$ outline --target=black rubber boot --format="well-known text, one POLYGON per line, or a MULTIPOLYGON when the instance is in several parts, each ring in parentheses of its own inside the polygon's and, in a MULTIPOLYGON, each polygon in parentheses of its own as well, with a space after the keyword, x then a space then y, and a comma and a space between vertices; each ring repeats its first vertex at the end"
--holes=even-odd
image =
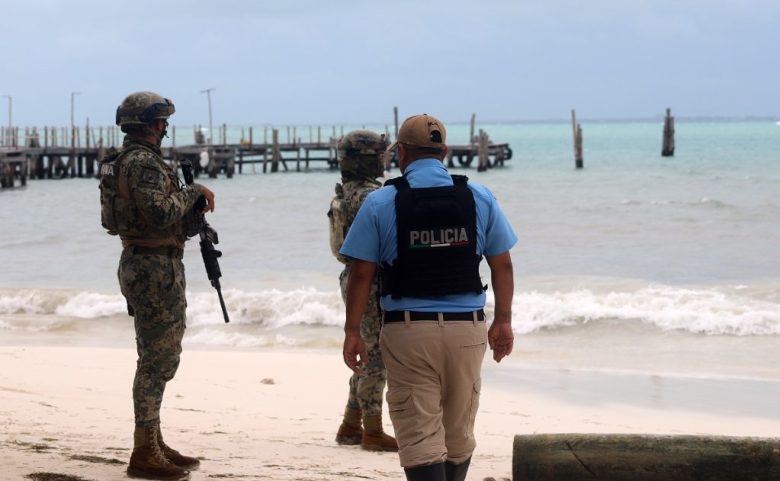
POLYGON ((465 481, 468 469, 469 469, 471 458, 470 456, 467 460, 462 463, 457 465, 450 462, 449 461, 445 463, 446 481, 465 481))
POLYGON ((445 481, 448 479, 445 474, 445 462, 440 462, 438 463, 429 465, 419 466, 411 468, 404 468, 407 480, 408 481, 445 481))

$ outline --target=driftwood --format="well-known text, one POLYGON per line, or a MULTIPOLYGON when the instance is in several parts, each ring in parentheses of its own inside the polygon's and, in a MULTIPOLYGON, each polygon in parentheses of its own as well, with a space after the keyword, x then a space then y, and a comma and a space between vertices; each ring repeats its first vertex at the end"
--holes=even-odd
POLYGON ((780 480, 780 438, 756 438, 614 434, 538 434, 515 436, 513 450, 513 481, 590 481, 594 480, 615 481, 759 481, 780 480))

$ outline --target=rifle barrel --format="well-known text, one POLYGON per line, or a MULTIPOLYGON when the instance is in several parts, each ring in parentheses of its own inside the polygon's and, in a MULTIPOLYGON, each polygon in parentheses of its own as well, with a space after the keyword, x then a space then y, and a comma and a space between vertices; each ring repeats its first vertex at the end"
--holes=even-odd
POLYGON ((226 307, 220 287, 218 281, 215 287, 217 291, 225 323, 229 323, 230 322, 228 314, 226 307))

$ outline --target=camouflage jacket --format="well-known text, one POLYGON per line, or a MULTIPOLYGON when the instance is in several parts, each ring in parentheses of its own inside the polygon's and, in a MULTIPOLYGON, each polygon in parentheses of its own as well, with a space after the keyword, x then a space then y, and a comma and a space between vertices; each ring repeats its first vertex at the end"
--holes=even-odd
POLYGON ((151 246, 172 246, 183 247, 185 239, 182 219, 192 209, 194 204, 201 194, 198 183, 182 187, 174 170, 164 162, 159 147, 136 138, 126 136, 115 166, 119 198, 124 198, 126 202, 117 204, 115 215, 125 228, 117 230, 124 246, 132 245, 151 246))
POLYGON ((349 259, 343 256, 339 252, 348 231, 367 195, 382 186, 377 180, 351 180, 340 184, 336 184, 336 194, 333 198, 328 213, 330 229, 329 237, 332 254, 343 264, 349 264, 349 259))

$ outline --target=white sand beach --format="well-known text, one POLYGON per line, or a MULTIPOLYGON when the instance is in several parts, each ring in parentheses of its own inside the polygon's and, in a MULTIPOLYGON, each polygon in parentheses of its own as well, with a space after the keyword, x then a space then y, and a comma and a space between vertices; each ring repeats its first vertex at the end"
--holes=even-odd
MULTIPOLYGON (((404 480, 396 453, 369 453, 357 447, 341 447, 333 441, 345 400, 348 372, 336 351, 258 351, 208 350, 185 347, 180 370, 168 387, 162 413, 166 439, 173 447, 202 457, 202 467, 191 475, 192 480, 223 479, 258 480, 404 480)), ((123 480, 132 442, 132 405, 130 393, 136 353, 128 348, 36 347, 0 347, 0 459, 2 480, 23 480, 34 472, 64 473, 96 481, 123 480)), ((476 431, 478 444, 468 479, 511 478, 512 443, 514 434, 556 432, 684 433, 759 436, 773 436, 780 432, 780 419, 761 414, 733 415, 717 408, 714 413, 690 408, 683 396, 673 397, 680 406, 647 402, 631 403, 637 383, 626 375, 621 383, 599 381, 599 377, 548 369, 518 369, 523 353, 498 365, 486 359, 482 398, 476 431), (576 393, 575 378, 592 386, 614 401, 584 397, 580 404, 556 398, 555 393, 568 383, 576 393), (497 379, 508 371, 521 372, 522 385, 512 386, 497 379)), ((663 379, 656 379, 656 396, 663 395, 663 379)), ((694 388, 687 398, 699 396, 694 388)), ((386 429, 393 430, 386 414, 386 429)))

